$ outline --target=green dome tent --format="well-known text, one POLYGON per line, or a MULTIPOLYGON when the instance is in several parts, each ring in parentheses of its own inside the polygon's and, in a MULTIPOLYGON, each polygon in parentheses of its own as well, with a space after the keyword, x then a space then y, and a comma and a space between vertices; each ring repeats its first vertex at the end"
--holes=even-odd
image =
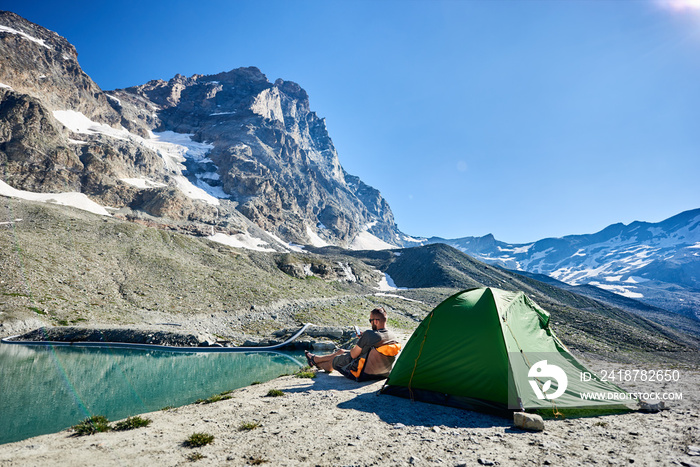
POLYGON ((476 288, 457 293, 439 304, 416 329, 399 356, 389 377, 381 392, 433 403, 504 414, 519 410, 536 411, 544 415, 595 415, 629 410, 630 395, 610 382, 601 380, 577 361, 549 327, 549 314, 521 292, 510 292, 492 288, 476 288))

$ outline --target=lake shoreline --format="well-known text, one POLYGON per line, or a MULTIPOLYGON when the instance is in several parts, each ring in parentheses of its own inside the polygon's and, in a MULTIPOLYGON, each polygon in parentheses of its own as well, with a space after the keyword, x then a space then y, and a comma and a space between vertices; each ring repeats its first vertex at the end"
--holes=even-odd
POLYGON ((696 465, 700 458, 690 455, 698 442, 699 411, 697 396, 700 374, 697 370, 685 370, 679 388, 689 397, 670 405, 670 409, 652 414, 633 412, 628 414, 576 419, 545 420, 545 432, 527 432, 514 428, 512 420, 480 413, 416 402, 392 396, 376 395, 384 382, 357 383, 339 375, 320 372, 313 379, 285 376, 260 384, 234 390, 230 399, 208 404, 195 404, 141 415, 154 421, 149 426, 130 431, 101 433, 76 438, 69 430, 0 446, 0 466, 39 465, 134 465, 146 462, 161 465, 188 465, 201 455, 202 465, 246 465, 260 462, 272 465, 455 465, 578 465, 582 463, 651 465, 658 464, 696 465), (214 443, 198 448, 187 448, 183 443, 191 434, 200 432, 214 435, 214 443), (270 390, 282 390, 282 397, 268 397, 270 390))
POLYGON ((298 350, 302 349, 333 350, 337 345, 348 341, 355 336, 353 328, 307 325, 275 331, 270 337, 249 337, 239 345, 229 340, 218 339, 214 336, 194 333, 183 330, 170 330, 165 326, 180 326, 163 323, 155 326, 128 327, 84 326, 43 326, 21 334, 9 336, 0 336, 3 343, 11 345, 84 345, 89 346, 140 347, 158 350, 215 351, 236 351, 239 347, 243 351, 262 350, 273 347, 277 350, 298 350))

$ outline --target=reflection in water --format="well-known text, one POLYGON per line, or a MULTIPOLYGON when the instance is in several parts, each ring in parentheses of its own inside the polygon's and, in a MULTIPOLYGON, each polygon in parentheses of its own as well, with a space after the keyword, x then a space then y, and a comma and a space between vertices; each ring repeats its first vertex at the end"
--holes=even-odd
POLYGON ((0 444, 58 431, 73 425, 92 415, 104 415, 111 420, 118 420, 132 415, 158 410, 166 406, 180 406, 229 390, 249 385, 255 381, 266 381, 285 373, 296 371, 303 364, 299 355, 271 352, 239 353, 188 353, 98 348, 28 346, 0 344, 0 444))

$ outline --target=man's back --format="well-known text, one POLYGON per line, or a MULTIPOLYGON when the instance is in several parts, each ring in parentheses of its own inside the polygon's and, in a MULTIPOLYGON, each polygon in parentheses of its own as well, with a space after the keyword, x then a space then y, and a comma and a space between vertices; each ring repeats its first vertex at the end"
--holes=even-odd
POLYGON ((374 330, 366 330, 361 336, 357 344, 358 346, 362 348, 362 354, 365 354, 372 348, 380 347, 382 345, 388 344, 396 342, 395 337, 391 331, 386 328, 374 330))
POLYGON ((374 330, 368 330, 363 333, 357 345, 362 348, 362 353, 359 359, 365 361, 353 368, 352 375, 359 378, 362 372, 368 377, 373 378, 379 377, 386 378, 391 370, 395 357, 400 349, 393 333, 385 328, 374 330))

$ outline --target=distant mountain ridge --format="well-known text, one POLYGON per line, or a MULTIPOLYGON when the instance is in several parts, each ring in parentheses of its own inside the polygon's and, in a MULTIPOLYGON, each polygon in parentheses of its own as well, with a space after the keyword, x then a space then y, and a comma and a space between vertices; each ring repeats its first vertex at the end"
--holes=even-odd
POLYGON ((658 223, 634 222, 628 225, 620 223, 609 226, 597 233, 586 235, 572 235, 559 238, 548 238, 527 244, 510 244, 496 240, 492 235, 454 239, 430 238, 426 243, 446 243, 482 261, 514 270, 546 275, 571 285, 591 285, 695 318, 700 317, 700 209, 684 212, 658 223))

